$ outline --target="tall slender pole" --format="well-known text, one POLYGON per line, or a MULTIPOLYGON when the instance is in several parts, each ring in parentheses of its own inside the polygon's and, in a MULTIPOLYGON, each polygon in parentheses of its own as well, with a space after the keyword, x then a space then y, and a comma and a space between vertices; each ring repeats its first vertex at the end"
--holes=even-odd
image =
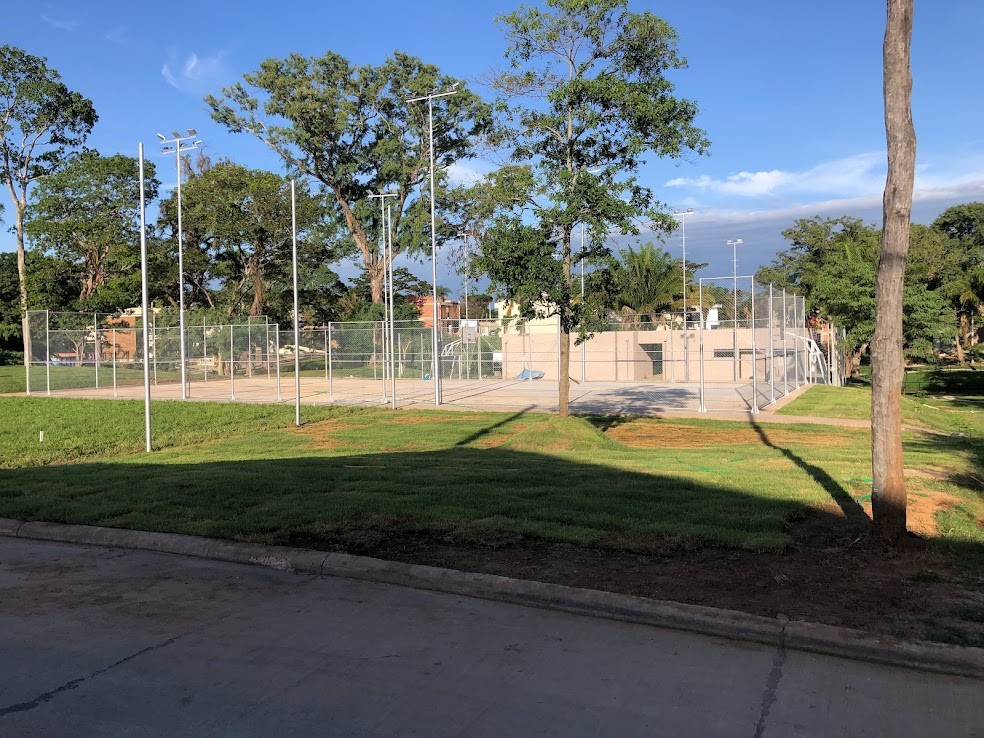
POLYGON ((686 211, 674 211, 674 217, 679 217, 681 222, 682 248, 682 286, 683 336, 684 376, 684 381, 689 383, 689 343, 687 301, 687 287, 688 285, 686 261, 686 217, 694 212, 692 207, 687 209, 686 211))
POLYGON ((173 138, 169 139, 161 133, 157 134, 163 146, 163 153, 175 153, 176 174, 178 263, 179 301, 179 348, 181 395, 182 400, 187 399, 188 392, 186 365, 185 308, 184 291, 183 244, 181 177, 181 153, 198 148, 202 141, 197 140, 190 142, 198 133, 193 129, 188 129, 188 136, 183 136, 177 132, 173 132, 173 138))
POLYGON ((435 393, 435 405, 440 405, 442 399, 441 392, 439 316, 437 286, 436 231, 435 178, 435 166, 433 124, 433 99, 453 95, 457 91, 458 83, 445 91, 441 92, 434 91, 422 96, 407 98, 407 103, 426 99, 428 104, 429 163, 430 167, 430 190, 431 236, 432 283, 432 294, 433 306, 432 317, 433 323, 432 330, 434 387, 435 393))
POLYGON ((98 316, 95 312, 93 325, 94 331, 94 338, 93 361, 95 372, 95 385, 98 390, 99 386, 99 353, 98 349, 99 343, 98 316))
MULTIPOLYGON (((704 356, 704 322, 702 319, 698 325, 698 350, 699 372, 699 412, 707 412, 705 401, 705 379, 704 356)), ((699 289, 699 304, 703 305, 702 296, 702 289, 703 281, 701 280, 698 285, 699 289)))
POLYGON ((769 337, 768 372, 771 403, 775 403, 776 398, 775 391, 775 348, 774 329, 775 319, 773 289, 771 281, 769 287, 769 337))
POLYGON ((176 142, 175 149, 177 184, 177 230, 178 252, 179 288, 179 350, 181 393, 181 400, 187 400, 187 392, 185 332, 185 312, 184 289, 182 208, 180 146, 176 142))
POLYGON ((428 97, 429 162, 430 168, 430 199, 431 233, 432 287, 433 353, 434 373, 435 405, 439 406, 441 402, 440 339, 437 282, 436 233, 435 180, 434 146, 433 137, 433 97, 428 97))
MULTIPOLYGON (((585 296, 585 234, 586 226, 583 222, 581 225, 581 248, 580 271, 580 295, 583 304, 585 296)), ((582 340, 580 345, 581 361, 581 382, 583 385, 586 380, 586 342, 582 340)))
POLYGON ((51 364, 50 349, 50 311, 46 309, 45 312, 45 345, 46 367, 46 394, 50 396, 51 392, 50 371, 51 364))
POLYGON ((781 329, 783 345, 783 392, 784 396, 789 395, 788 378, 788 357, 787 334, 787 315, 786 292, 783 287, 782 298, 782 325, 781 329))
POLYGON ((751 319, 751 352, 752 360, 751 364, 752 380, 752 399, 753 397, 751 413, 759 413, 758 400, 757 369, 757 350, 756 333, 755 310, 755 284, 754 277, 751 281, 751 291, 750 289, 751 301, 750 311, 751 319))
POLYGON ((390 364, 391 392, 392 409, 396 409, 397 405, 396 394, 395 313, 395 302, 393 274, 392 229, 392 215, 391 206, 387 206, 387 226, 386 230, 387 242, 387 256, 389 288, 389 342, 390 364))
POLYGON ((293 302, 294 320, 294 354, 295 376, 295 424, 299 427, 301 423, 300 396, 301 381, 300 376, 300 337, 298 275, 297 242, 296 229, 296 203, 295 180, 291 179, 291 186, 292 247, 293 302))
POLYGON ((737 337, 738 317, 738 294, 737 271, 737 246, 743 242, 741 238, 734 240, 728 240, 727 244, 733 247, 733 381, 738 382, 739 355, 737 337))
POLYGON ((230 397, 233 401, 235 398, 235 386, 234 347, 234 325, 230 324, 230 353, 229 362, 230 384, 230 397))
POLYGON ((327 353, 328 359, 327 363, 328 381, 329 402, 334 402, 333 391, 332 358, 332 351, 333 349, 331 336, 332 330, 331 320, 327 325, 326 339, 327 343, 327 353))
MULTIPOLYGON (((151 437, 151 404, 150 381, 150 366, 148 360, 150 342, 149 337, 149 322, 150 312, 148 286, 148 269, 146 229, 143 144, 141 142, 138 148, 140 191, 139 203, 140 211, 141 290, 142 322, 143 377, 144 381, 144 407, 145 449, 148 453, 152 450, 151 437)), ((156 367, 156 337, 155 339, 155 369, 156 367)))

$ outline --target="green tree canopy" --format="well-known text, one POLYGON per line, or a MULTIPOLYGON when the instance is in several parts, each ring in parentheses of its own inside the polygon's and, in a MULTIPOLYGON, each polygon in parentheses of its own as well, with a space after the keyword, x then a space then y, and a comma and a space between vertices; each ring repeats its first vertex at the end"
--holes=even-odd
POLYGON ((30 362, 30 339, 26 313, 29 304, 26 268, 24 222, 30 186, 36 181, 56 171, 65 164, 71 151, 81 146, 98 118, 90 100, 66 88, 56 71, 48 67, 45 59, 31 55, 16 47, 4 44, 0 49, 0 183, 5 184, 14 206, 19 294, 23 325, 24 362, 30 362))
MULTIPOLYGON (((506 149, 511 162, 475 188, 476 217, 490 224, 482 229, 483 267, 495 286, 519 302, 522 314, 528 317, 546 312, 557 316, 564 335, 585 324, 587 301, 581 301, 572 267, 583 255, 571 245, 577 224, 588 224, 592 242, 583 257, 590 262, 606 261, 610 254, 604 242, 610 232, 637 233, 640 220, 654 223, 658 230, 670 230, 675 226, 669 213, 635 177, 635 170, 650 157, 680 157, 692 152, 703 153, 709 145, 703 131, 694 125, 697 105, 677 96, 669 75, 687 65, 677 50, 677 34, 665 21, 648 12, 629 13, 626 0, 548 0, 542 8, 523 7, 498 19, 508 42, 509 69, 496 77, 493 85, 501 96, 496 140, 506 149)), ((562 415, 568 414, 570 342, 561 340, 559 407, 562 415)))
MULTIPOLYGON (((42 179, 32 193, 26 228, 33 245, 51 255, 72 264, 78 277, 78 304, 80 309, 110 312, 132 306, 139 297, 139 242, 140 230, 139 195, 139 164, 135 158, 122 155, 102 156, 94 151, 87 151, 71 158, 65 168, 42 179)), ((159 183, 154 176, 154 165, 148 162, 145 181, 147 199, 157 198, 159 183)))
MULTIPOLYGON (((334 260, 358 255, 371 281, 373 302, 382 302, 384 269, 387 256, 380 247, 380 207, 371 194, 393 191, 393 255, 416 250, 429 243, 429 198, 421 188, 430 172, 427 105, 406 102, 406 98, 452 87, 460 81, 441 73, 437 67, 398 51, 379 66, 355 65, 332 51, 316 59, 293 54, 284 59, 266 59, 255 73, 244 75, 244 81, 225 89, 220 97, 206 97, 214 119, 235 132, 250 132, 270 146, 290 167, 323 183, 330 195, 335 219, 343 226, 331 246, 334 260)), ((476 137, 487 128, 491 112, 478 96, 462 87, 456 94, 434 100, 434 164, 443 173, 450 165, 468 155, 476 137)))
MULTIPOLYGON (((201 273, 202 266, 195 265, 204 259, 207 277, 200 276, 198 281, 206 292, 212 308, 219 302, 228 315, 245 313, 253 317, 267 313, 269 291, 291 290, 292 230, 291 189, 289 180, 271 172, 251 169, 228 161, 221 161, 192 173, 190 178, 182 187, 182 221, 192 274, 201 273)), ((301 252, 313 247, 304 237, 319 220, 321 212, 320 199, 299 185, 296 190, 299 261, 301 252)), ((176 232, 176 192, 161 205, 161 223, 176 232)))

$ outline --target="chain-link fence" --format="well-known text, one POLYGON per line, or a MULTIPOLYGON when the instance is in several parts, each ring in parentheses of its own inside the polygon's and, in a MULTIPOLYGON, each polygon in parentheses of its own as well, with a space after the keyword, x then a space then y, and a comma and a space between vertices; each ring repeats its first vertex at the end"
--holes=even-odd
MULTIPOLYGON (((303 329, 296 347, 293 329, 283 329, 265 318, 244 320, 236 324, 185 323, 185 393, 181 393, 181 337, 178 327, 157 325, 153 315, 148 326, 148 365, 154 396, 265 402, 293 401, 299 384, 302 401, 313 403, 386 403, 395 406, 438 403, 474 407, 550 407, 556 400, 566 337, 571 406, 575 412, 632 413, 676 409, 757 411, 808 382, 840 382, 843 364, 842 335, 828 326, 821 332, 810 332, 802 298, 743 277, 699 280, 698 304, 683 312, 615 316, 605 330, 595 332, 582 342, 559 331, 557 317, 533 320, 514 318, 443 321, 437 333, 424 321, 337 322, 303 329)), ((29 314, 32 352, 28 377, 28 393, 81 392, 95 395, 138 396, 143 382, 142 317, 136 312, 112 315, 35 311, 29 314)))

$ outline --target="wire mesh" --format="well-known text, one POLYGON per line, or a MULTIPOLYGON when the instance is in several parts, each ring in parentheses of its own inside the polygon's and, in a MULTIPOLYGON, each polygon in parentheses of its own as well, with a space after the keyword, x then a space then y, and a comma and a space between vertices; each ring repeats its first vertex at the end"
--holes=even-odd
MULTIPOLYGON (((561 334, 556 317, 528 320, 509 318, 441 321, 436 357, 431 327, 421 320, 386 322, 339 322, 303 328, 296 346, 294 332, 262 317, 221 324, 213 320, 187 321, 184 337, 189 398, 254 402, 292 402, 299 383, 302 402, 406 405, 435 403, 434 372, 441 372, 441 403, 474 407, 548 407, 555 402, 565 355, 574 411, 643 413, 664 410, 757 411, 809 382, 840 380, 843 364, 843 333, 831 328, 824 335, 810 334, 803 298, 744 277, 700 279, 698 310, 615 316, 605 328, 584 337, 561 334)), ((142 317, 133 314, 111 315, 34 311, 29 314, 31 330, 30 393, 70 391, 96 395, 137 396, 143 380, 142 317)), ((150 316, 148 366, 156 397, 180 397, 180 334, 177 326, 160 324, 150 316)))

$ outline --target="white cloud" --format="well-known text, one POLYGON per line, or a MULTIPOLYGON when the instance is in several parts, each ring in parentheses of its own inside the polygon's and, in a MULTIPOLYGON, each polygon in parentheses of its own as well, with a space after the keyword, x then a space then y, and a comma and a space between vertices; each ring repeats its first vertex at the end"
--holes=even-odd
POLYGON ((483 180, 487 173, 482 171, 474 165, 476 162, 472 161, 468 163, 456 162, 451 164, 448 168, 447 173, 451 182, 458 185, 473 185, 483 180))
POLYGON ((41 14, 41 19, 47 24, 62 31, 72 31, 79 26, 79 22, 78 21, 56 16, 56 15, 49 11, 41 14))
POLYGON ((194 52, 187 55, 183 61, 179 61, 176 53, 171 51, 169 61, 162 66, 161 73, 165 80, 172 86, 179 90, 197 94, 211 90, 226 79, 228 75, 222 52, 209 57, 200 57, 194 52))
POLYGON ((840 193, 846 196, 862 196, 881 189, 884 179, 884 154, 869 152, 819 164, 804 171, 785 171, 776 169, 765 171, 742 171, 720 179, 705 175, 695 178, 674 178, 665 183, 666 187, 688 187, 707 192, 748 197, 787 196, 795 194, 821 194, 840 193))

